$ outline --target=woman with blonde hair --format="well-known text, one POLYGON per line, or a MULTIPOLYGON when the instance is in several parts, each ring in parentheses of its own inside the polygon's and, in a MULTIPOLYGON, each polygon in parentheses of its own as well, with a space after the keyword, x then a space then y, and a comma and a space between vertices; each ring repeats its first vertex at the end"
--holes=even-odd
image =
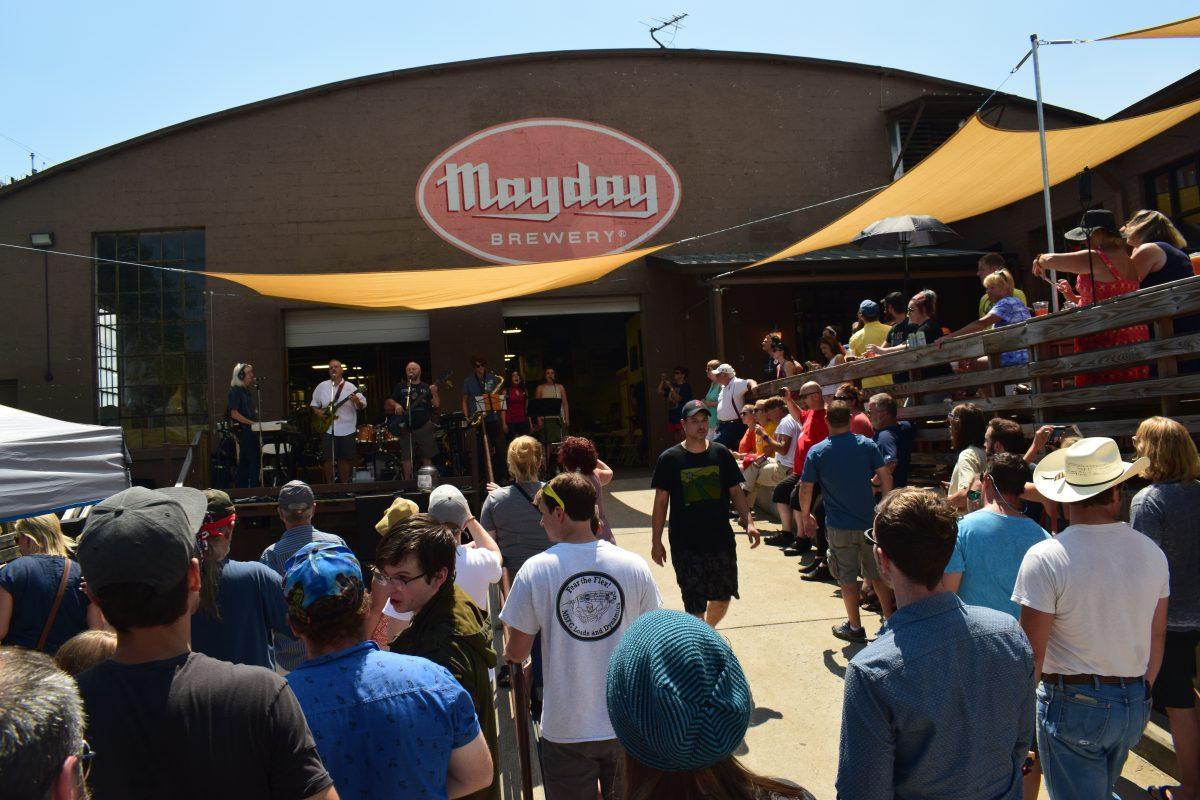
POLYGON ((482 506, 479 522, 492 536, 500 547, 504 567, 512 578, 527 559, 549 548, 551 544, 544 529, 540 525, 541 515, 533 505, 532 499, 543 485, 538 476, 543 456, 543 447, 538 440, 530 436, 520 436, 510 441, 507 452, 507 467, 514 481, 511 485, 496 488, 489 493, 482 506))
MULTIPOLYGON (((1132 251, 1131 257, 1140 280, 1140 287, 1144 289, 1195 276, 1190 258, 1183 249, 1188 243, 1167 216, 1156 210, 1140 210, 1131 217, 1122 230, 1132 251)), ((1193 314, 1177 317, 1173 321, 1173 336, 1180 336, 1200 331, 1200 315, 1193 314)), ((1200 371, 1200 358, 1178 362, 1179 373, 1191 373, 1200 371)))
MULTIPOLYGON (((1005 270, 998 270, 984 277, 983 284, 991 304, 982 317, 937 340, 936 345, 939 349, 951 338, 975 332, 1017 323, 1029 319, 1031 315, 1023 300, 1015 298, 1012 275, 1005 270)), ((1000 358, 1002 366, 1011 366, 1028 362, 1028 350, 1021 349, 1002 353, 1000 358)), ((958 362, 957 371, 985 370, 990 367, 988 356, 958 362)))
POLYGON ((1157 543, 1167 557, 1170 574, 1170 599, 1167 612, 1167 631, 1160 672, 1153 686, 1153 706, 1167 713, 1180 769, 1178 787, 1152 787, 1151 796, 1167 798, 1200 798, 1200 715, 1197 708, 1194 680, 1196 673, 1196 649, 1200 641, 1200 520, 1194 511, 1200 504, 1200 455, 1187 429, 1177 421, 1158 416, 1142 421, 1134 438, 1137 456, 1150 459, 1146 476, 1153 482, 1134 496, 1130 510, 1130 525, 1157 543))
POLYGON ((86 629, 103 627, 104 621, 99 608, 91 603, 83 591, 80 566, 70 558, 75 543, 64 535, 57 516, 49 514, 20 520, 15 525, 17 546, 22 555, 0 569, 0 644, 39 650, 53 655, 61 644, 86 629))

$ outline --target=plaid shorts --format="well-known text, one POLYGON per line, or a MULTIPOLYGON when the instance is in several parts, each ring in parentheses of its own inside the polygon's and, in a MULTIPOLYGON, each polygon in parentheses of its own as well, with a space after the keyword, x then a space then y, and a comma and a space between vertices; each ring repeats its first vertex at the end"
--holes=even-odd
POLYGON ((713 552, 701 552, 672 548, 671 557, 678 584, 681 590, 685 611, 692 614, 703 614, 709 601, 725 601, 739 596, 736 552, 735 548, 713 552))

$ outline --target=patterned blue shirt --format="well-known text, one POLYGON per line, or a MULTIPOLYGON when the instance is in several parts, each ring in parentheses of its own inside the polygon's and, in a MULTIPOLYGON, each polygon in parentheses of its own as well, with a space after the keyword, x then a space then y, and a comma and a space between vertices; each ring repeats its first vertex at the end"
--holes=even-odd
MULTIPOLYGON (((286 563, 300 548, 314 541, 324 541, 346 546, 346 542, 339 536, 317 530, 310 524, 304 524, 286 530, 278 541, 268 546, 261 555, 259 560, 274 570, 282 577, 286 563)), ((304 646, 297 639, 279 632, 275 638, 274 656, 277 665, 285 670, 294 670, 306 656, 304 646)))
POLYGON ((444 800, 451 752, 472 742, 481 731, 470 696, 446 669, 425 659, 380 651, 375 643, 369 641, 303 662, 286 678, 300 704, 313 735, 318 752, 337 789, 339 797, 348 800, 385 797, 444 800))
POLYGON ((919 798, 926 800, 1019 800, 1022 791, 1021 770, 1034 730, 1034 668, 1032 650, 1021 628, 1011 616, 989 609, 964 605, 954 593, 943 592, 896 610, 876 641, 852 658, 846 673, 837 789, 840 797, 856 800, 919 798))

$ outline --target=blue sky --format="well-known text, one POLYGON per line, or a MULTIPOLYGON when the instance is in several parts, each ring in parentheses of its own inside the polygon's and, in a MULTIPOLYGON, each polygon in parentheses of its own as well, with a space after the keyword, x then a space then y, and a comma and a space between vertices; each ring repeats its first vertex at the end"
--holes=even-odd
MULTIPOLYGON (((2 16, 6 33, 0 59, 0 133, 22 144, 0 138, 0 178, 25 175, 29 168, 28 148, 38 151, 39 168, 205 113, 341 79, 418 65, 533 51, 652 46, 644 22, 680 11, 690 13, 673 44, 678 48, 756 51, 836 59, 889 66, 994 88, 1026 51, 1031 32, 1049 39, 1103 36, 1195 15, 1197 3, 1162 0, 1152 3, 1062 0, 928 1, 918 4, 866 0, 832 3, 803 0, 671 0, 672 4, 620 2, 575 3, 521 0, 506 3, 294 2, 58 2, 8 4, 2 16)), ((1200 67, 1200 39, 1065 45, 1042 51, 1045 101, 1104 117, 1200 67)), ((1032 69, 1027 65, 1004 86, 1006 91, 1033 96, 1032 69)))

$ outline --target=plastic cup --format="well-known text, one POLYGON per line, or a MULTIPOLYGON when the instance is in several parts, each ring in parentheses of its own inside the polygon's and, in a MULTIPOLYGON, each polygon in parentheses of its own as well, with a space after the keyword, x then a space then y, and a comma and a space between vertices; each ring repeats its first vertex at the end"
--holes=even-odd
POLYGON ((1048 314, 1049 309, 1049 305, 1047 301, 1035 301, 1032 305, 1034 317, 1041 316, 1048 314))

